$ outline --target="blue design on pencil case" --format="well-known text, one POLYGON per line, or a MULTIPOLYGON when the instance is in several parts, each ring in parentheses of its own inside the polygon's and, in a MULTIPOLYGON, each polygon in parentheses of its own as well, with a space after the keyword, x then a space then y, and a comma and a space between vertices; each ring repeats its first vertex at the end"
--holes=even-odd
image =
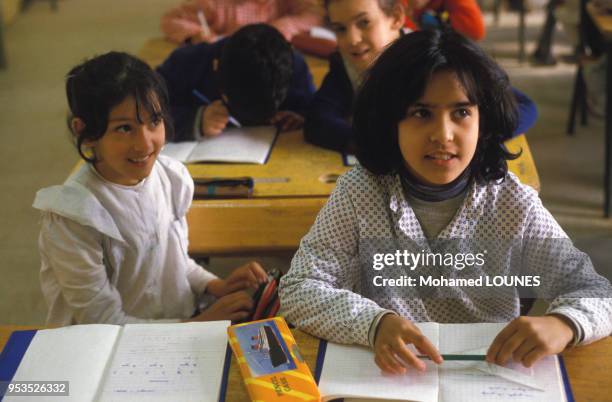
POLYGON ((251 376, 256 377, 296 369, 296 364, 275 322, 273 321, 265 321, 245 325, 235 328, 235 334, 251 372, 251 376))

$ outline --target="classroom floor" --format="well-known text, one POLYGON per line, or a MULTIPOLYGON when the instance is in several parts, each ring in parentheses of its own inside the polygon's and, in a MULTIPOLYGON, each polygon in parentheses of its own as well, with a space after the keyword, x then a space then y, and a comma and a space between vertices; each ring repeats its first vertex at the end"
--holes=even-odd
MULTIPOLYGON (((59 2, 58 11, 52 12, 47 1, 36 1, 4 31, 9 67, 0 73, 0 233, 0 324, 43 324, 46 312, 38 281, 39 259, 37 247, 38 214, 31 206, 36 191, 42 187, 61 183, 79 158, 70 143, 66 126, 66 107, 63 89, 64 76, 70 67, 87 57, 113 49, 136 53, 147 38, 159 36, 158 23, 161 13, 179 0, 64 0, 59 2)), ((602 219, 603 188, 603 120, 591 118, 588 128, 578 128, 576 137, 567 137, 565 128, 575 66, 561 63, 554 67, 533 67, 528 63, 521 65, 516 61, 518 19, 516 13, 504 12, 498 26, 493 27, 491 14, 487 14, 488 35, 483 44, 507 69, 515 86, 528 94, 539 106, 540 116, 537 125, 527 134, 542 182, 541 196, 544 203, 581 248, 590 254, 596 266, 610 270, 612 242, 612 219, 602 219)), ((544 18, 543 9, 537 8, 528 14, 528 51, 532 50, 544 18)), ((245 259, 212 259, 212 269, 221 273, 245 259)), ((558 44, 554 49, 557 55, 570 53, 571 49, 563 33, 557 32, 558 44)), ((291 257, 264 258, 265 265, 287 269, 291 257)))

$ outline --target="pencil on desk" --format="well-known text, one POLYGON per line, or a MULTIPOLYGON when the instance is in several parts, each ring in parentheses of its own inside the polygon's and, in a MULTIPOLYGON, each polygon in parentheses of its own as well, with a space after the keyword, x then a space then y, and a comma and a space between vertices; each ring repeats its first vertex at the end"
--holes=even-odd
MULTIPOLYGON (((441 355, 444 360, 453 361, 485 361, 486 359, 486 355, 469 355, 449 354, 443 354, 441 355)), ((428 356, 424 355, 418 355, 417 357, 430 360, 432 359, 428 356)))

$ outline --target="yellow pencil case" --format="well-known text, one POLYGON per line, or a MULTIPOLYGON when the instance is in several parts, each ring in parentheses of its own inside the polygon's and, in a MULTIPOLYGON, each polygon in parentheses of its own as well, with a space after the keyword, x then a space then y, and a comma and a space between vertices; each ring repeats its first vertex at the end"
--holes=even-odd
POLYGON ((315 381, 307 365, 301 356, 296 343, 283 317, 274 317, 269 319, 254 321, 228 327, 229 342, 238 362, 247 389, 252 402, 297 401, 320 401, 320 395, 315 381))

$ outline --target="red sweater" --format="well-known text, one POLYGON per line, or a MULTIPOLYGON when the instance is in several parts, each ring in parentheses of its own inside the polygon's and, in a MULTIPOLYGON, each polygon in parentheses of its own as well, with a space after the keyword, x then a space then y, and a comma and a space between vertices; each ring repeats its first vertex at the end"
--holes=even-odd
MULTIPOLYGON (((480 8, 475 0, 431 0, 422 8, 413 10, 412 19, 409 14, 405 25, 413 30, 418 28, 418 24, 424 11, 431 10, 440 13, 444 11, 448 12, 450 24, 453 29, 467 36, 474 40, 481 40, 485 34, 485 29, 483 17, 480 8)), ((403 0, 405 6, 409 9, 410 0, 403 0)))

